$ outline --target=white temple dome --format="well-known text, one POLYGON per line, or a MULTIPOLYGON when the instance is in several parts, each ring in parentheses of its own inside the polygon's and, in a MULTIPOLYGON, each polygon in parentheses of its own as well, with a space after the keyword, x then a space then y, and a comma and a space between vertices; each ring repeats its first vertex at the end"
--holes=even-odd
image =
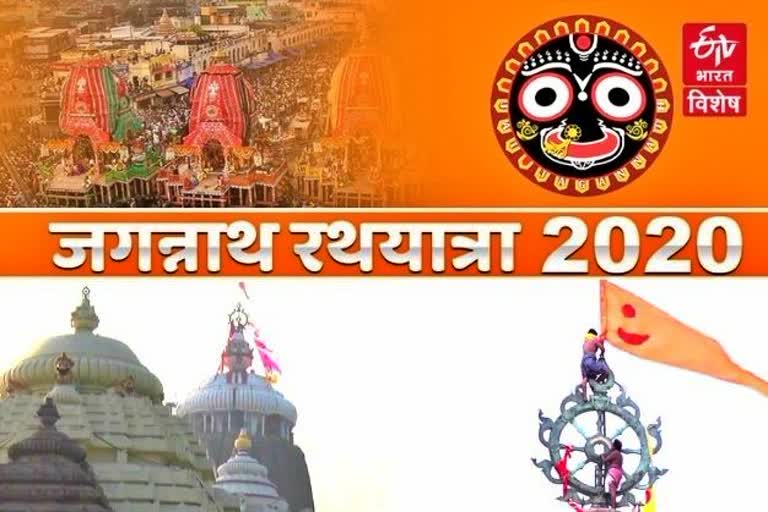
POLYGON ((83 291, 82 302, 72 313, 71 322, 74 332, 44 339, 34 345, 32 349, 0 377, 0 395, 8 394, 12 388, 47 392, 55 383, 55 361, 64 354, 74 362, 73 375, 73 384, 77 385, 78 389, 85 392, 100 392, 110 389, 122 380, 131 377, 135 382, 135 390, 137 394, 146 396, 158 404, 163 398, 163 387, 158 378, 143 365, 132 350, 121 341, 93 333, 99 324, 99 319, 89 298, 89 291, 86 287, 83 291))
POLYGON ((245 381, 236 383, 229 381, 226 374, 217 374, 186 399, 178 405, 177 414, 184 416, 198 412, 227 411, 233 409, 259 413, 267 416, 276 415, 283 417, 293 424, 297 422, 297 411, 294 405, 272 386, 263 376, 252 373, 248 373, 245 377, 245 381))

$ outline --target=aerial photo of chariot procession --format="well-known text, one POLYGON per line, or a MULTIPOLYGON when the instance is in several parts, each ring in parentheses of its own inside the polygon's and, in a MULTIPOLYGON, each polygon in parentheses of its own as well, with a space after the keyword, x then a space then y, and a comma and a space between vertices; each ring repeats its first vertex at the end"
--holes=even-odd
POLYGON ((372 207, 407 205, 418 189, 400 140, 399 122, 395 117, 397 96, 387 58, 378 50, 376 25, 366 3, 358 1, 245 1, 196 3, 173 0, 153 0, 146 2, 80 2, 76 9, 57 1, 2 0, 13 5, 0 19, 10 29, 0 45, 0 70, 4 76, 0 109, 0 205, 7 207, 372 207))

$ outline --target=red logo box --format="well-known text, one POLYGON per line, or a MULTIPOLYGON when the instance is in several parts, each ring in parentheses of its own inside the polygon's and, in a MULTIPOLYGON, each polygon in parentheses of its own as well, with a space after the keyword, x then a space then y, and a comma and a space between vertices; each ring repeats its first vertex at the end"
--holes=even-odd
POLYGON ((683 87, 684 115, 702 117, 739 117, 746 116, 747 110, 747 89, 743 87, 706 87, 702 88, 692 87, 683 87))
POLYGON ((683 74, 684 84, 690 86, 723 86, 746 85, 747 73, 747 28, 745 23, 690 23, 683 26, 683 74))

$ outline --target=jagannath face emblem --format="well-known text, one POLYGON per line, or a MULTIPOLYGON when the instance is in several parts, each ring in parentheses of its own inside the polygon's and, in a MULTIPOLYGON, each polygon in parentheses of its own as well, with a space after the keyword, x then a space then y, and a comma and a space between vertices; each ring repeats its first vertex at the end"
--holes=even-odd
POLYGON ((658 57, 648 44, 627 28, 613 21, 586 16, 575 16, 551 21, 532 31, 513 46, 497 73, 492 95, 492 117, 497 137, 507 157, 527 178, 551 190, 568 195, 594 195, 616 190, 642 174, 658 155, 668 136, 672 117, 672 94, 667 73, 658 57))

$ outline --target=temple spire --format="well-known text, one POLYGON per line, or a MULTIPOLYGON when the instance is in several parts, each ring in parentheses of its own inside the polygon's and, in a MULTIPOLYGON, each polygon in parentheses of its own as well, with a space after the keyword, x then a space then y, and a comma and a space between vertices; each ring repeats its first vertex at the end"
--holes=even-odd
POLYGON ((167 35, 172 34, 175 30, 173 23, 168 13, 166 8, 164 8, 161 16, 158 22, 158 30, 161 35, 167 35))
POLYGON ((82 291, 82 303, 71 313, 71 324, 76 332, 92 332, 99 326, 99 319, 89 299, 90 291, 88 287, 84 287, 82 291))
POLYGON ((229 335, 225 349, 222 354, 220 371, 224 373, 225 367, 230 373, 244 373, 251 367, 253 360, 253 350, 249 345, 245 338, 244 331, 250 322, 249 317, 242 305, 238 303, 236 307, 229 315, 229 335))

